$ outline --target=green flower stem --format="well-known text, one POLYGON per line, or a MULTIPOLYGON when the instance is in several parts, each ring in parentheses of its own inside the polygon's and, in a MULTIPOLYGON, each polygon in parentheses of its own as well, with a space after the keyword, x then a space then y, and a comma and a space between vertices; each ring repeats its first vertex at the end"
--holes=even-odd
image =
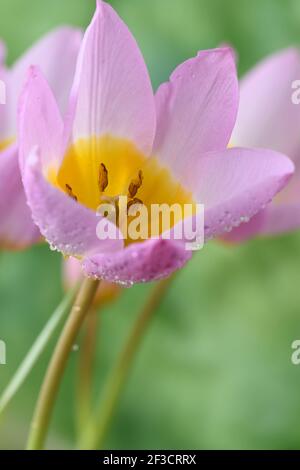
POLYGON ((40 393, 31 425, 27 448, 29 450, 39 450, 44 448, 47 433, 53 408, 59 387, 67 362, 68 358, 85 317, 91 305, 99 285, 99 281, 86 278, 83 282, 68 319, 56 346, 55 350, 49 365, 40 393))
POLYGON ((134 359, 140 343, 155 312, 164 297, 173 278, 171 278, 159 282, 155 287, 150 297, 147 301, 141 313, 137 319, 133 329, 123 350, 107 382, 104 390, 100 397, 99 404, 84 433, 79 446, 83 449, 101 449, 109 428, 121 395, 122 391, 127 379, 134 359))
POLYGON ((76 415, 77 423, 77 431, 79 438, 87 422, 91 412, 92 390, 93 364, 94 365, 95 352, 97 343, 97 332, 99 320, 99 312, 92 308, 86 319, 85 331, 80 352, 78 368, 79 368, 78 375, 76 407, 77 417, 76 415))

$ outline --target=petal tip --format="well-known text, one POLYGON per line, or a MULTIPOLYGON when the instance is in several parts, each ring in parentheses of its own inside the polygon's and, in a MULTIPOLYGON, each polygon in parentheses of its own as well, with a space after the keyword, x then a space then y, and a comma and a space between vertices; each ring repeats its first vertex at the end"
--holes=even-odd
POLYGON ((211 56, 217 58, 221 57, 224 58, 229 57, 233 59, 235 59, 235 52, 234 48, 231 45, 225 44, 222 46, 217 48, 204 50, 200 50, 197 55, 198 57, 204 55, 211 56))
POLYGON ((197 55, 198 59, 206 60, 215 66, 222 67, 226 67, 234 75, 236 83, 238 86, 237 67, 237 56, 236 52, 232 47, 228 45, 223 46, 218 48, 199 51, 197 55))
POLYGON ((291 176, 295 173, 296 169, 296 167, 294 163, 290 158, 286 156, 287 162, 287 168, 288 166, 287 172, 289 176, 291 176))
POLYGON ((96 12, 100 14, 101 15, 105 14, 104 13, 104 2, 101 0, 96 0, 96 12))

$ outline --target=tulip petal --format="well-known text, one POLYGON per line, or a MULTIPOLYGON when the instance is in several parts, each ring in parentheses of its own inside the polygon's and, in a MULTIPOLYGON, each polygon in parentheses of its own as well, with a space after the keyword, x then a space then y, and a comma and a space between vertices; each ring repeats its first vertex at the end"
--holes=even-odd
POLYGON ((81 205, 46 181, 41 171, 40 159, 36 149, 30 156, 24 168, 23 175, 23 181, 28 202, 35 222, 51 247, 67 255, 81 257, 89 253, 98 252, 107 252, 123 248, 123 241, 117 238, 119 234, 118 230, 116 229, 116 239, 100 240, 97 236, 97 226, 101 218, 94 212, 81 205))
MULTIPOLYGON (((10 79, 10 73, 7 69, 5 65, 1 64, 0 67, 0 143, 2 144, 15 137, 15 129, 13 132, 11 130, 12 112, 10 105, 8 102, 8 86, 10 79)), ((15 117, 14 130, 16 126, 16 114, 13 116, 15 117)))
MULTIPOLYGON (((291 180, 287 186, 276 198, 276 204, 287 208, 297 206, 300 204, 300 161, 294 158, 295 166, 295 172, 291 180)), ((300 155, 300 144, 299 146, 299 157, 300 155)))
POLYGON ((210 151, 224 150, 228 144, 235 122, 238 105, 238 83, 234 58, 231 48, 220 48, 215 50, 199 52, 196 57, 185 62, 178 67, 171 76, 170 81, 161 86, 156 95, 156 103, 158 120, 157 131, 153 153, 172 169, 176 176, 181 177, 187 163, 200 158, 201 154, 210 151))
POLYGON ((70 92, 74 77, 78 55, 82 39, 82 30, 68 27, 60 27, 50 32, 33 45, 14 65, 12 69, 12 77, 15 87, 20 90, 24 83, 27 71, 30 66, 39 66, 43 74, 47 79, 60 107, 61 110, 66 110, 70 92))
POLYGON ((268 206, 262 211, 260 212, 247 223, 241 225, 223 238, 232 243, 242 243, 256 236, 268 237, 282 234, 286 232, 290 232, 299 229, 300 225, 300 203, 296 203, 292 204, 272 204, 268 206))
POLYGON ((295 174, 288 185, 278 196, 275 203, 268 207, 248 223, 244 224, 227 235, 226 239, 232 242, 243 242, 257 235, 270 235, 292 230, 300 227, 299 209, 300 205, 300 171, 298 163, 300 156, 300 104, 293 103, 292 96, 294 92, 299 96, 297 89, 293 90, 292 83, 300 77, 300 52, 296 49, 291 48, 282 51, 264 60, 248 73, 241 82, 240 105, 237 121, 232 137, 231 145, 240 145, 266 147, 286 154, 291 157, 296 164, 295 174))
POLYGON ((27 204, 21 178, 18 160, 18 151, 17 146, 13 145, 1 153, 0 160, 0 246, 7 249, 20 249, 25 248, 38 241, 40 237, 39 231, 33 222, 30 210, 27 204))
POLYGON ((38 65, 48 81, 62 112, 66 111, 70 92, 75 72, 76 63, 82 37, 82 34, 80 30, 67 27, 62 27, 53 31, 42 38, 17 61, 9 72, 7 80, 7 100, 10 106, 6 106, 6 135, 13 138, 16 134, 16 120, 18 100, 27 75, 28 67, 38 65))
POLYGON ((240 105, 236 124, 231 141, 234 146, 270 148, 283 153, 295 160, 300 157, 300 105, 294 104, 292 100, 293 90, 292 83, 300 77, 300 54, 298 50, 292 48, 280 52, 268 58, 255 67, 241 82, 240 93, 240 105))
POLYGON ((76 202, 65 193, 57 189, 45 179, 44 175, 48 166, 59 163, 62 140, 63 126, 59 111, 52 93, 46 81, 39 70, 35 67, 31 67, 28 81, 23 93, 20 105, 19 122, 19 147, 22 177, 27 198, 34 220, 51 246, 68 255, 80 256, 94 250, 101 251, 105 249, 110 250, 112 246, 123 247, 123 240, 102 241, 97 238, 96 229, 100 219, 95 212, 89 210, 76 202))
POLYGON ((83 137, 98 136, 108 134, 135 142, 139 149, 147 154, 151 151, 154 138, 156 117, 154 99, 151 84, 145 64, 136 42, 127 27, 110 5, 98 0, 96 13, 85 35, 79 56, 69 112, 69 122, 71 126, 73 119, 73 140, 83 137))
POLYGON ((300 225, 300 203, 293 204, 287 204, 279 205, 273 204, 267 208, 264 212, 264 223, 262 228, 260 232, 261 235, 274 235, 299 229, 300 225))
POLYGON ((237 243, 242 243, 255 237, 259 235, 263 231, 265 223, 265 214, 268 209, 273 206, 271 203, 266 209, 262 210, 252 217, 250 221, 246 223, 242 223, 238 227, 234 228, 231 232, 226 234, 222 236, 222 239, 227 242, 236 244, 237 243))
POLYGON ((133 284, 158 280, 167 277, 175 271, 183 267, 186 262, 191 258, 191 252, 185 250, 183 243, 169 240, 157 240, 151 239, 144 242, 133 244, 126 248, 118 252, 110 254, 97 254, 83 260, 83 270, 87 276, 94 276, 123 285, 125 287, 129 287, 133 284))
POLYGON ((252 150, 248 149, 233 148, 222 152, 207 153, 200 158, 195 165, 186 170, 186 184, 193 190, 196 200, 205 205, 205 240, 218 236, 247 221, 265 207, 272 199, 288 182, 294 171, 294 164, 286 157, 278 153, 263 149, 252 150))
POLYGON ((3 68, 1 67, 5 66, 6 56, 7 58, 7 52, 6 43, 5 45, 4 41, 0 40, 0 67, 3 68))
POLYGON ((33 66, 29 69, 27 82, 20 99, 19 122, 19 153, 21 168, 26 164, 26 160, 29 156, 34 148, 38 148, 42 159, 42 165, 44 169, 51 165, 53 170, 58 169, 62 156, 62 150, 63 129, 64 127, 62 118, 53 94, 47 82, 38 67, 33 66))

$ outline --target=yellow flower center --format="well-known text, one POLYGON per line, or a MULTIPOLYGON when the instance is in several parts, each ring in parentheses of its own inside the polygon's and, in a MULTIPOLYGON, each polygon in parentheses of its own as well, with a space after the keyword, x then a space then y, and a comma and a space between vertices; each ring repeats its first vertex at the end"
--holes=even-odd
POLYGON ((6 150, 15 140, 15 138, 9 138, 5 139, 1 141, 0 142, 0 151, 6 150))
MULTIPOLYGON (((47 174, 48 180, 63 191, 70 197, 93 210, 97 210, 101 204, 117 200, 119 196, 126 196, 128 200, 128 210, 132 204, 143 204, 148 210, 150 227, 151 221, 151 206, 154 204, 181 205, 183 215, 185 204, 195 205, 191 193, 184 189, 172 175, 169 170, 161 166, 156 158, 147 158, 128 140, 107 136, 99 138, 80 139, 68 149, 61 166, 57 172, 52 169, 48 169, 47 174)), ((174 213, 170 222, 168 230, 183 218, 174 213)))

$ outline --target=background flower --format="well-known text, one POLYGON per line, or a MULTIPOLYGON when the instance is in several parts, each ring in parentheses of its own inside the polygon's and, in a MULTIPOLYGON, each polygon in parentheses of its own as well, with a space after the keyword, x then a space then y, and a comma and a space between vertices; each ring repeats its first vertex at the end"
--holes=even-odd
POLYGON ((262 211, 248 223, 242 225, 227 236, 226 239, 232 241, 242 241, 258 235, 273 235, 288 231, 296 230, 300 228, 300 106, 293 97, 297 91, 292 85, 300 78, 300 52, 295 48, 289 48, 266 58, 249 72, 245 76, 241 82, 240 103, 237 121, 231 140, 233 146, 247 146, 271 148, 286 154, 294 161, 296 170, 292 180, 285 189, 275 198, 274 202, 262 211))
POLYGON ((17 133, 17 109, 19 97, 30 65, 39 65, 49 80, 62 112, 65 111, 72 81, 75 70, 75 66, 81 38, 81 32, 73 28, 63 27, 55 30, 41 39, 19 58, 13 66, 8 68, 4 62, 5 57, 4 49, 1 56, 2 62, 0 68, 0 79, 5 85, 6 103, 0 105, 0 190, 1 194, 0 203, 0 247, 5 248, 25 248, 29 246, 40 238, 39 230, 33 222, 25 197, 19 169, 17 133))

